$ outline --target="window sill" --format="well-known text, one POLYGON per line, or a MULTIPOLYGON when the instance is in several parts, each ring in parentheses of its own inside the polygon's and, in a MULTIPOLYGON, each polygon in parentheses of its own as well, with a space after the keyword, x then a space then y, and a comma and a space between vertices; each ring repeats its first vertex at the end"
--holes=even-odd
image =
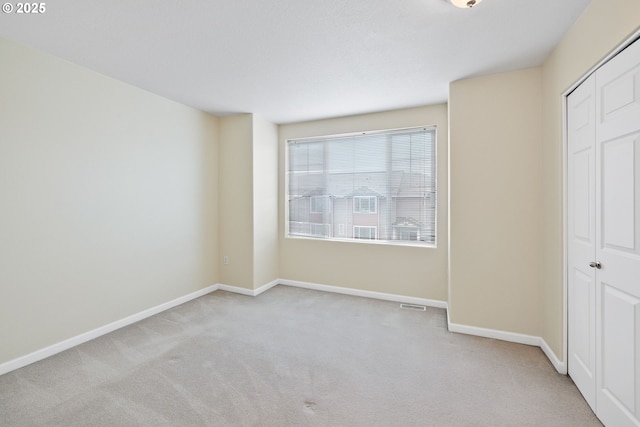
POLYGON ((284 239, 289 240, 316 241, 322 242, 356 244, 375 245, 391 246, 410 247, 434 249, 437 249, 437 244, 434 244, 422 242, 383 240, 353 239, 327 238, 299 236, 290 236, 286 235, 284 239))

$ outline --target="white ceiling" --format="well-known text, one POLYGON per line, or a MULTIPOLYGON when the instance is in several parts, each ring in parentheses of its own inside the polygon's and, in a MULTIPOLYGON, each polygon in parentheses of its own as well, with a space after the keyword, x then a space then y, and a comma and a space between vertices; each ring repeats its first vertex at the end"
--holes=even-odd
POLYGON ((37 15, 0 14, 0 36, 35 47, 120 80, 204 111, 219 114, 250 112, 258 114, 275 123, 285 123, 446 102, 449 82, 468 77, 539 66, 591 0, 486 0, 472 9, 457 9, 445 0, 279 0, 57 0, 46 2, 46 13, 37 15))

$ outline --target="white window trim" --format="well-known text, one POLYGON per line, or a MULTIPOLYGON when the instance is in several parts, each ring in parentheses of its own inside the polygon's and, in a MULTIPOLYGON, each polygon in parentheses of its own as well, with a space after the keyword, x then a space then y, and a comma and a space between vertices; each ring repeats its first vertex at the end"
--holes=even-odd
POLYGON ((310 223, 310 236, 316 237, 325 238, 331 237, 330 228, 330 224, 320 223, 310 223), (314 232, 316 228, 321 228, 323 232, 318 234, 314 232), (325 234, 324 232, 328 232, 325 234))
MULTIPOLYGON (((373 240, 377 239, 378 236, 377 231, 377 227, 375 226, 353 226, 353 233, 354 239, 365 240, 373 240), (368 229, 373 230, 373 238, 368 238, 356 237, 356 229, 368 229)), ((360 232, 357 233, 360 234, 360 232)))
MULTIPOLYGON (((370 135, 415 129, 426 128, 433 129, 434 133, 433 150, 433 162, 435 166, 435 173, 433 179, 435 200, 440 199, 437 195, 440 189, 438 175, 440 169, 438 151, 438 126, 434 124, 426 125, 359 132, 351 132, 339 134, 325 135, 313 137, 302 137, 286 139, 284 142, 285 175, 284 184, 284 219, 285 223, 283 228, 284 234, 284 238, 288 240, 328 240, 339 243, 358 244, 369 244, 395 246, 406 246, 420 248, 436 249, 438 246, 438 232, 432 242, 416 241, 355 239, 351 237, 343 237, 334 236, 329 239, 323 239, 309 236, 291 235, 289 231, 289 201, 287 196, 289 193, 289 180, 287 179, 289 160, 289 144, 302 139, 306 141, 323 140, 329 137, 337 138, 358 135, 370 135)), ((434 231, 440 228, 438 225, 438 203, 436 200, 434 215, 434 231)), ((323 173, 320 171, 314 171, 309 174, 323 173)), ((345 235, 348 225, 349 224, 345 224, 345 235)))
POLYGON ((314 201, 321 200, 319 199, 324 199, 325 201, 325 206, 326 208, 326 204, 327 196, 313 196, 311 197, 310 198, 310 203, 309 212, 312 213, 324 213, 324 210, 315 210, 313 209, 314 205, 314 201))
POLYGON ((378 210, 378 198, 375 196, 354 196, 353 199, 353 213, 364 214, 377 214, 378 210), (369 206, 371 206, 371 199, 375 200, 374 201, 374 210, 364 211, 364 212, 360 210, 361 204, 360 202, 356 202, 356 200, 361 200, 363 199, 369 199, 369 206), (358 206, 358 210, 356 210, 356 206, 358 206))

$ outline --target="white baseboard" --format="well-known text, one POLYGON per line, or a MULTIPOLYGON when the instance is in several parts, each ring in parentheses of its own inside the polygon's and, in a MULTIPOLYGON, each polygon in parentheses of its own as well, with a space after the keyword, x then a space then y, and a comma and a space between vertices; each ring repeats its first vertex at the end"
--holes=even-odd
POLYGON ((245 288, 230 285, 220 284, 217 285, 219 290, 222 290, 234 293, 250 296, 257 296, 282 282, 278 278, 258 288, 253 290, 245 288))
POLYGON ((540 347, 544 353, 558 372, 559 374, 567 375, 568 371, 566 363, 561 361, 551 349, 547 342, 542 338, 540 338, 540 347))
POLYGON ((218 289, 221 290, 238 294, 249 296, 254 296, 253 292, 255 292, 253 290, 245 288, 229 285, 222 284, 218 284, 218 289))
POLYGON ((282 279, 277 279, 255 290, 220 284, 219 289, 251 296, 256 296, 278 284, 295 287, 369 298, 402 303, 414 304, 446 309, 448 330, 452 332, 495 339, 510 342, 540 347, 557 371, 561 374, 567 374, 566 364, 559 360, 543 338, 535 336, 465 325, 452 323, 450 317, 448 302, 379 292, 307 282, 282 279))
POLYGON ((276 279, 254 290, 255 297, 263 293, 277 285, 280 284, 280 279, 276 279))
POLYGON ((116 330, 217 290, 223 290, 249 296, 257 296, 279 284, 295 287, 396 302, 421 305, 447 309, 447 322, 449 331, 459 333, 495 339, 540 347, 557 371, 562 374, 567 374, 566 363, 560 361, 543 338, 534 336, 451 323, 447 302, 421 298, 320 284, 282 279, 277 279, 254 290, 223 284, 215 284, 189 294, 151 308, 47 347, 4 363, 0 364, 0 375, 7 373, 56 354, 116 330))
POLYGON ((536 346, 540 346, 540 337, 504 331, 464 325, 452 323, 449 322, 449 331, 459 333, 495 339, 516 343, 536 346))
POLYGON ((540 347, 557 371, 561 374, 567 374, 566 364, 559 360, 543 338, 535 336, 465 325, 452 323, 450 319, 450 315, 447 302, 435 300, 362 290, 314 283, 280 279, 277 283, 284 285, 322 291, 377 299, 396 302, 421 305, 446 309, 448 330, 452 332, 489 338, 510 342, 540 347))
POLYGON ((543 338, 536 336, 522 334, 498 330, 489 329, 459 324, 451 323, 447 309, 447 318, 449 331, 453 332, 482 337, 496 339, 504 341, 534 346, 539 347, 552 364, 558 373, 565 375, 567 374, 566 364, 560 361, 543 338))
POLYGON ((76 336, 9 361, 0 364, 0 375, 7 373, 41 360, 101 336, 149 317, 219 289, 219 285, 215 284, 178 298, 124 318, 81 334, 76 336))
POLYGON ((447 308, 447 303, 442 301, 385 293, 348 288, 314 283, 281 279, 277 282, 283 285, 322 291, 342 294, 370 298, 395 302, 421 305, 440 308, 447 308))

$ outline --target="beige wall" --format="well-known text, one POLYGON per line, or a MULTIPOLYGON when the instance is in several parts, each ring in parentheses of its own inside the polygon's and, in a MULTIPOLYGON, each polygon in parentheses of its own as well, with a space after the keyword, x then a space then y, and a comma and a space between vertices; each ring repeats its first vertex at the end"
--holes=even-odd
POLYGON ((449 104, 450 124, 451 201, 450 312, 452 322, 468 325, 541 336, 561 361, 563 357, 563 174, 562 94, 639 28, 640 2, 633 0, 594 0, 540 68, 459 81, 451 84, 449 104), (486 209, 492 203, 501 205, 499 210, 486 209), (485 160, 490 167, 485 169, 485 160))
POLYGON ((242 114, 220 118, 220 243, 221 283, 253 290, 278 278, 277 190, 278 162, 277 126, 253 114, 242 114), (222 264, 223 256, 228 256, 228 264, 222 264))
POLYGON ((539 255, 540 251, 540 185, 539 181, 541 124, 541 69, 535 68, 520 71, 458 81, 450 85, 449 111, 450 143, 450 318, 453 323, 532 335, 540 335, 539 255))
POLYGON ((72 64, 0 39, 0 294, 0 364, 218 282, 217 262, 217 118, 210 116, 72 64))
POLYGON ((545 62, 543 66, 543 115, 542 154, 543 168, 541 172, 542 197, 541 214, 542 218, 541 277, 543 322, 541 334, 557 356, 563 360, 563 192, 563 173, 562 94, 640 27, 640 0, 593 0, 587 9, 545 62))
POLYGON ((253 172, 253 116, 249 114, 225 117, 220 119, 220 162, 219 166, 220 224, 220 258, 228 256, 228 264, 224 265, 220 259, 220 279, 222 284, 253 289, 253 172))
POLYGON ((277 277, 451 302, 451 321, 462 324, 542 336, 560 359, 563 353, 562 190, 562 93, 639 27, 640 2, 636 0, 594 0, 541 68, 452 82, 448 112, 447 104, 277 126, 249 114, 219 119, 108 78, 69 63, 0 39, 0 239, 0 359, 1 363, 218 282, 254 290, 277 277), (284 238, 284 142, 291 138, 432 124, 438 125, 438 248, 424 248, 284 238), (451 132, 451 258, 448 254, 448 128, 451 132), (450 291, 448 287, 448 260, 451 264, 450 291), (222 265, 223 254, 229 257, 229 265, 222 265))
POLYGON ((254 289, 278 279, 279 256, 278 237, 278 135, 277 126, 259 117, 254 114, 253 131, 253 183, 254 235, 254 289))
POLYGON ((445 301, 447 298, 447 105, 440 105, 284 125, 279 126, 280 154, 280 191, 279 206, 280 242, 280 278, 308 282, 445 301), (284 183, 285 140, 294 138, 414 126, 437 125, 438 129, 438 205, 438 248, 396 246, 359 243, 334 242, 304 239, 290 239, 284 237, 285 214, 284 183))

